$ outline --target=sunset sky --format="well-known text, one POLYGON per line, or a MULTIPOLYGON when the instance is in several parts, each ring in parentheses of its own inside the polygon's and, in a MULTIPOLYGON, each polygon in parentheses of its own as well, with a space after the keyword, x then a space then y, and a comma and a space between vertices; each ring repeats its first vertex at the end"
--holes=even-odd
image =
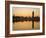
POLYGON ((29 16, 32 17, 32 11, 34 11, 34 16, 40 16, 40 9, 38 8, 30 8, 20 7, 22 8, 18 7, 13 7, 12 11, 13 9, 12 13, 13 11, 13 15, 18 16, 29 17, 29 16))

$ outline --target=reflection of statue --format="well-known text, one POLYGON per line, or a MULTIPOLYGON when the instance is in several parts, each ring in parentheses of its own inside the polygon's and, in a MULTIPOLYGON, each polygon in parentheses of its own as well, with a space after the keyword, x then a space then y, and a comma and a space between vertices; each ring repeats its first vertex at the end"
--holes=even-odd
POLYGON ((32 29, 34 29, 34 11, 32 11, 32 29))

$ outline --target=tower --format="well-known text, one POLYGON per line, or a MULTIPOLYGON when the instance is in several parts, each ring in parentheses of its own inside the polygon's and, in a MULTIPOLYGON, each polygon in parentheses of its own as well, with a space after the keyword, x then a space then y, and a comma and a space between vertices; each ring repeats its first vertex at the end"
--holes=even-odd
POLYGON ((32 29, 34 29, 34 11, 32 11, 32 29))

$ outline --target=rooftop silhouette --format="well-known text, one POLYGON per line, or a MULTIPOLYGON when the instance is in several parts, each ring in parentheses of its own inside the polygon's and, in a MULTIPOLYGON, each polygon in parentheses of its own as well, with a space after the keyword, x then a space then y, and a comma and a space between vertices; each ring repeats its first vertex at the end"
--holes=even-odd
POLYGON ((19 22, 28 21, 32 21, 32 20, 36 21, 40 21, 40 17, 37 17, 39 16, 32 18, 34 17, 26 17, 20 16, 22 17, 17 16, 13 16, 13 22, 19 22))

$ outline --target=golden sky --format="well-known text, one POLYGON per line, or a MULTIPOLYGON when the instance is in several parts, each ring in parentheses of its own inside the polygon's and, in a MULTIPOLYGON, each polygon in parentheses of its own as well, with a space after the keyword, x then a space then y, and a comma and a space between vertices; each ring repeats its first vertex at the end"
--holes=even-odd
POLYGON ((34 11, 34 16, 40 16, 40 9, 38 8, 30 8, 20 7, 22 8, 18 7, 13 7, 12 11, 13 9, 13 15, 18 16, 29 17, 29 16, 32 17, 32 11, 34 11))

